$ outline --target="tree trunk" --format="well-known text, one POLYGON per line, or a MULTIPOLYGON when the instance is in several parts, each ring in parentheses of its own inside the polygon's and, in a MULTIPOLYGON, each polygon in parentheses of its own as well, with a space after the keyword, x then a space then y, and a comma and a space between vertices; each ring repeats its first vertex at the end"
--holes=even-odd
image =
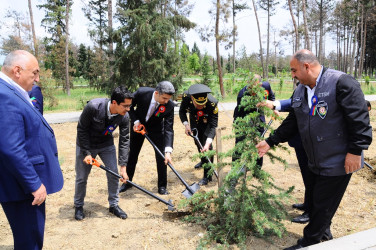
MULTIPOLYGON (((236 34, 236 30, 235 17, 236 13, 235 12, 235 0, 232 0, 233 14, 233 73, 235 73, 235 54, 236 48, 235 50, 236 34)), ((235 81, 235 78, 234 79, 235 81)))
POLYGON ((295 39, 295 49, 298 50, 299 48, 298 28, 296 23, 295 18, 293 13, 291 0, 288 0, 288 2, 290 13, 294 27, 295 39))
POLYGON ((310 41, 310 39, 308 31, 308 26, 306 12, 306 0, 302 0, 303 15, 304 25, 305 41, 305 45, 306 49, 311 50, 310 41))
POLYGON ((219 23, 220 11, 220 7, 221 5, 220 0, 217 0, 216 7, 216 19, 215 30, 216 48, 216 53, 217 61, 218 73, 220 89, 222 97, 223 98, 225 97, 225 93, 223 83, 222 69, 221 62, 221 58, 219 50, 219 44, 220 40, 219 33, 219 23))
POLYGON ((266 63, 265 68, 266 76, 267 80, 269 76, 268 73, 269 67, 268 69, 269 63, 269 52, 270 36, 270 9, 269 0, 268 2, 268 14, 267 31, 267 44, 266 59, 266 63))
POLYGON ((36 36, 34 23, 33 16, 31 0, 28 0, 28 5, 29 9, 30 17, 32 32, 33 40, 34 50, 34 54, 37 59, 38 57, 38 46, 36 36))
POLYGON ((111 79, 114 73, 113 67, 114 69, 114 62, 113 43, 112 35, 113 29, 112 31, 113 25, 113 21, 112 0, 108 0, 108 46, 109 62, 110 60, 109 67, 109 76, 111 79))
POLYGON ((261 63, 263 71, 263 78, 265 78, 265 71, 264 60, 262 46, 261 34, 259 21, 258 19, 257 10, 255 5, 255 1, 253 0, 252 0, 255 16, 257 24, 258 30, 259 39, 260 51, 261 63))
POLYGON ((321 0, 319 6, 319 26, 320 30, 319 41, 319 47, 318 58, 319 62, 322 62, 322 57, 323 47, 322 49, 323 43, 323 10, 323 0, 321 0))
POLYGON ((69 20, 70 4, 70 0, 67 0, 66 5, 66 15, 65 20, 66 24, 66 28, 65 55, 65 82, 67 95, 70 96, 70 91, 69 72, 69 20))
POLYGON ((108 0, 108 28, 109 46, 109 51, 110 59, 112 59, 113 52, 113 48, 112 31, 113 23, 112 4, 112 0, 108 0))

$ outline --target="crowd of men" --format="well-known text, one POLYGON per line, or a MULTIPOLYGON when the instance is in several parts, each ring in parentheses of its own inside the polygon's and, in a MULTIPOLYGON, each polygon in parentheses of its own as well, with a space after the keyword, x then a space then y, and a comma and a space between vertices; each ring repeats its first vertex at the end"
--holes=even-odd
MULTIPOLYGON (((352 174, 363 166, 363 153, 373 141, 367 106, 359 83, 352 77, 342 72, 323 67, 311 51, 299 50, 292 57, 290 64, 292 77, 301 82, 289 100, 276 101, 269 82, 261 82, 261 76, 255 75, 255 82, 265 89, 265 101, 259 104, 278 110, 289 110, 288 116, 271 136, 257 145, 260 158, 256 164, 262 168, 262 156, 271 148, 283 142, 289 142, 295 149, 306 190, 303 204, 294 204, 293 207, 304 210, 304 214, 298 218, 294 218, 293 222, 308 223, 298 244, 285 249, 297 249, 332 239, 330 228, 333 217, 341 201, 352 174)), ((15 249, 41 249, 43 245, 45 218, 45 200, 48 194, 58 192, 63 187, 63 178, 59 163, 54 132, 43 117, 43 98, 40 94, 40 88, 33 84, 39 81, 39 67, 36 58, 27 51, 19 50, 10 53, 5 59, 0 76, 0 113, 5 121, 0 125, 3 135, 0 145, 0 201, 13 233, 15 249)), ((114 175, 107 173, 109 212, 122 219, 129 217, 119 206, 119 192, 125 192, 133 186, 126 182, 133 180, 138 159, 145 137, 140 131, 146 129, 149 138, 154 142, 158 181, 157 186, 159 195, 167 195, 167 164, 172 162, 174 132, 173 128, 175 104, 171 99, 175 92, 174 86, 169 81, 161 81, 155 88, 141 87, 133 93, 121 86, 114 89, 110 98, 97 98, 88 102, 79 119, 77 127, 74 204, 75 208, 74 216, 77 221, 85 219, 84 204, 87 182, 94 159, 99 156, 108 169, 117 174, 119 164, 122 186, 114 175), (119 132, 118 160, 112 133, 118 126, 119 132), (163 152, 162 157, 157 151, 163 152)), ((183 94, 179 114, 187 136, 195 135, 198 152, 205 152, 214 148, 212 144, 218 122, 218 101, 210 94, 212 89, 202 84, 193 84, 183 94)), ((207 185, 212 179, 209 162, 213 162, 213 158, 202 157, 195 168, 203 168, 203 177, 198 185, 207 185)), ((254 110, 246 110, 240 105, 242 97, 249 94, 247 85, 239 93, 233 119, 243 117, 254 110)), ((261 134, 265 128, 259 125, 258 129, 261 134)), ((261 113, 260 122, 266 122, 261 113)), ((237 143, 245 138, 236 138, 237 143)))

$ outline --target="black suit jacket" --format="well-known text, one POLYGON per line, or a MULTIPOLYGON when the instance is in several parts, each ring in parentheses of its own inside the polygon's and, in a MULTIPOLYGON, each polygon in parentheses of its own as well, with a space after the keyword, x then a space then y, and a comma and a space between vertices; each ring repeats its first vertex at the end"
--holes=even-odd
POLYGON ((133 126, 135 121, 139 120, 145 127, 146 131, 149 133, 163 133, 164 137, 165 147, 173 147, 173 139, 174 133, 173 129, 174 115, 174 103, 170 100, 165 106, 165 112, 160 112, 157 117, 156 112, 151 116, 147 122, 145 120, 151 101, 155 89, 148 87, 140 87, 137 91, 133 93, 134 96, 131 109, 129 113, 131 120, 131 126, 133 126))

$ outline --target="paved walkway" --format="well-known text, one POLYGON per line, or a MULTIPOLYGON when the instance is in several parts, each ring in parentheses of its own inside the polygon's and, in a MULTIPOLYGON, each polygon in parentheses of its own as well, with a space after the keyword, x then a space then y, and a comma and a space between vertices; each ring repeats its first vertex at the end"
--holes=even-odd
POLYGON ((376 227, 371 229, 367 230, 335 239, 325 242, 307 247, 302 249, 309 250, 367 250, 376 249, 376 227))
MULTIPOLYGON (((78 111, 76 112, 56 113, 44 114, 44 116, 48 123, 53 124, 57 123, 72 122, 77 122, 82 111, 78 111)), ((221 101, 218 105, 219 109, 219 111, 233 111, 237 104, 233 102, 229 103, 221 103, 221 101)), ((365 99, 369 101, 376 101, 376 95, 367 95, 366 94, 365 99)), ((175 111, 174 109, 175 114, 178 114, 179 108, 180 107, 175 107, 175 111)))

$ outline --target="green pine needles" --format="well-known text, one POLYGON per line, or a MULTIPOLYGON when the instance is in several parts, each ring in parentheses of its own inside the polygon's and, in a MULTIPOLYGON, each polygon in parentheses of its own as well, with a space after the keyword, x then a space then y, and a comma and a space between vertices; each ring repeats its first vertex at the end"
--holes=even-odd
MULTIPOLYGON (((201 241, 199 248, 210 245, 214 242, 220 243, 226 246, 230 244, 236 244, 245 249, 246 238, 250 235, 265 237, 274 235, 281 237, 286 230, 281 220, 286 218, 287 214, 284 208, 284 202, 288 201, 293 187, 285 190, 275 185, 272 176, 257 165, 258 154, 255 146, 261 140, 260 128, 271 129, 268 125, 261 122, 259 118, 260 112, 269 115, 273 112, 262 107, 257 109, 256 104, 262 101, 264 97, 264 89, 254 82, 254 76, 247 72, 243 72, 235 79, 243 79, 241 84, 249 86, 247 95, 243 96, 241 105, 250 113, 243 118, 238 118, 233 125, 233 134, 228 138, 245 138, 236 144, 234 148, 220 155, 222 162, 222 166, 211 165, 213 171, 217 167, 231 166, 222 186, 218 191, 207 192, 203 191, 198 192, 190 199, 182 202, 192 213, 184 219, 190 222, 194 222, 204 226, 208 231, 201 241)), ((287 166, 285 161, 272 153, 267 153, 272 161, 277 160, 287 166)))

